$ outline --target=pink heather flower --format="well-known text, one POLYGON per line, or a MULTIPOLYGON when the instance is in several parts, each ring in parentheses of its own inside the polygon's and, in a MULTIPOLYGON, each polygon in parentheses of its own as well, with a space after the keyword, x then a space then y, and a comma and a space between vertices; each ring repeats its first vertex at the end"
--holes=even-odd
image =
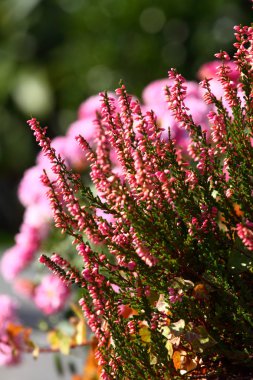
MULTIPOLYGON (((59 136, 53 139, 51 143, 52 147, 56 150, 58 156, 59 153, 64 160, 65 160, 65 164, 69 167, 76 169, 81 169, 85 166, 83 162, 84 158, 84 155, 81 149, 75 140, 74 136, 70 136, 59 136)), ((49 159, 41 152, 37 155, 37 164, 48 172, 51 173, 51 164, 49 159)), ((42 175, 42 170, 41 173, 42 175)))
POLYGON ((96 113, 100 108, 100 96, 98 95, 94 95, 90 97, 81 104, 78 110, 78 119, 85 119, 90 117, 94 118, 94 117, 96 113))
MULTIPOLYGON (((164 130, 162 137, 166 139, 168 127, 170 127, 172 136, 180 147, 184 150, 185 152, 190 141, 188 136, 184 129, 179 126, 171 112, 168 108, 164 97, 163 90, 166 86, 171 86, 173 82, 172 80, 167 78, 155 81, 149 84, 143 91, 142 96, 144 102, 144 106, 152 109, 158 117, 158 121, 164 130)), ((188 112, 192 114, 194 122, 201 125, 203 129, 208 130, 209 126, 207 117, 208 107, 205 103, 202 97, 201 92, 197 83, 192 81, 184 83, 187 88, 187 95, 185 101, 185 105, 189 108, 188 112)))
POLYGON ((39 239, 43 239, 47 237, 51 225, 52 217, 52 211, 49 205, 49 203, 47 208, 45 205, 39 204, 29 205, 25 210, 24 216, 23 220, 24 224, 28 225, 37 229, 38 233, 39 239))
POLYGON ((16 244, 22 247, 24 247, 28 250, 35 251, 38 247, 40 242, 39 233, 38 229, 30 225, 23 223, 21 226, 20 231, 15 237, 16 244))
POLYGON ((0 337, 0 366, 9 366, 14 365, 19 363, 21 358, 20 351, 15 350, 16 347, 17 349, 20 345, 20 337, 18 336, 13 338, 14 341, 10 342, 7 334, 5 334, 0 337), (13 346, 14 344, 15 348, 13 346))
POLYGON ((68 287, 63 283, 61 279, 60 279, 54 275, 48 275, 43 278, 41 283, 36 287, 34 294, 34 301, 37 307, 44 313, 48 315, 56 313, 63 309, 70 295, 70 291, 68 287))
POLYGON ((17 319, 17 305, 15 301, 10 297, 9 296, 4 294, 0 294, 0 336, 1 334, 1 333, 6 327, 9 322, 15 322, 17 319))
MULTIPOLYGON (((218 73, 217 75, 218 67, 219 65, 220 67, 221 61, 215 60, 210 62, 203 64, 200 68, 198 72, 198 76, 200 80, 209 79, 211 78, 218 79, 218 73)), ((228 66, 231 70, 230 75, 229 75, 231 80, 235 82, 237 82, 239 78, 240 74, 236 65, 233 61, 228 61, 230 62, 226 62, 226 66, 228 66)))
POLYGON ((104 211, 100 209, 96 209, 96 215, 103 218, 104 219, 108 222, 110 223, 114 222, 115 219, 114 218, 112 214, 105 213, 104 211))
POLYGON ((240 238, 245 246, 249 249, 247 250, 253 251, 253 222, 247 221, 243 224, 244 223, 238 223, 236 227, 237 233, 240 238))
POLYGON ((144 102, 145 105, 150 106, 155 104, 160 105, 164 105, 164 110, 168 110, 167 109, 164 98, 162 89, 166 86, 172 85, 172 81, 167 78, 164 79, 156 80, 147 85, 144 89, 142 93, 142 98, 144 102))
MULTIPOLYGON (((94 146, 94 143, 96 131, 96 126, 94 122, 95 116, 94 117, 90 117, 85 119, 78 120, 72 123, 69 128, 67 132, 67 136, 73 138, 71 139, 75 139, 75 137, 80 135, 84 137, 84 139, 90 143, 94 146)), ((77 142, 75 143, 79 146, 77 142)), ((83 156, 85 158, 84 153, 83 156)))
POLYGON ((40 244, 41 236, 40 237, 41 232, 40 230, 29 225, 24 223, 21 227, 20 231, 15 237, 16 244, 10 248, 5 251, 0 262, 0 270, 5 280, 10 281, 14 279, 31 261, 40 244))
MULTIPOLYGON (((96 112, 101 110, 100 109, 101 103, 101 99, 100 95, 94 95, 90 97, 81 104, 78 111, 78 119, 85 119, 90 118, 94 119, 96 116, 96 112)), ((111 92, 108 92, 108 96, 111 97, 115 98, 115 94, 111 92)))
POLYGON ((40 180, 40 177, 43 173, 43 167, 36 165, 26 170, 21 181, 19 185, 18 192, 18 197, 23 206, 27 207, 27 206, 40 203, 44 205, 48 204, 48 201, 46 197, 46 190, 40 180))
POLYGON ((169 299, 171 303, 180 302, 182 302, 183 293, 182 290, 180 290, 178 291, 173 288, 169 288, 168 290, 169 294, 169 299))
POLYGON ((34 251, 29 248, 17 244, 12 247, 6 250, 3 255, 0 262, 0 270, 3 277, 6 281, 11 281, 26 267, 27 263, 31 261, 33 257, 34 253, 34 251))

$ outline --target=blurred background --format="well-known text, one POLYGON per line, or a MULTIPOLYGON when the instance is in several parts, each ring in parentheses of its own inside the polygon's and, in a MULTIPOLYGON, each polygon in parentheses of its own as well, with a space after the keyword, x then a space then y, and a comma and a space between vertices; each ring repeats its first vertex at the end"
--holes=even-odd
POLYGON ((196 79, 196 73, 201 64, 213 59, 214 53, 222 49, 232 52, 233 26, 239 23, 251 23, 251 0, 127 0, 0 0, 0 240, 6 244, 11 243, 13 234, 17 232, 22 216, 22 209, 16 198, 16 188, 24 170, 33 164, 37 149, 31 133, 26 125, 26 120, 32 116, 39 118, 43 124, 49 125, 51 135, 63 134, 69 124, 76 119, 76 112, 79 105, 85 98, 105 89, 112 90, 116 88, 120 79, 124 80, 130 93, 140 96, 143 88, 151 81, 165 77, 169 68, 176 67, 188 79, 196 79))

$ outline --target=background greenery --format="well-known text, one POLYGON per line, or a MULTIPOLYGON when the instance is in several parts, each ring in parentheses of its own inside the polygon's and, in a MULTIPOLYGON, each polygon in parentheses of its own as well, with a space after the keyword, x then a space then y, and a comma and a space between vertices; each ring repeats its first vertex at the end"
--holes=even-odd
POLYGON ((2 236, 17 231, 22 212, 15 195, 16 187, 24 169, 33 164, 37 148, 25 122, 31 115, 40 118, 41 122, 50 126, 50 133, 54 135, 63 133, 71 121, 75 120, 77 107, 86 97, 105 89, 115 89, 120 79, 124 80, 130 92, 140 95, 143 87, 153 80, 165 77, 169 68, 175 66, 189 79, 195 79, 195 73, 201 64, 213 59, 213 54, 221 49, 227 49, 231 52, 231 42, 233 38, 233 25, 240 23, 251 23, 251 9, 250 0, 155 0, 1 0, 0 5, 0 179, 0 229, 2 236))

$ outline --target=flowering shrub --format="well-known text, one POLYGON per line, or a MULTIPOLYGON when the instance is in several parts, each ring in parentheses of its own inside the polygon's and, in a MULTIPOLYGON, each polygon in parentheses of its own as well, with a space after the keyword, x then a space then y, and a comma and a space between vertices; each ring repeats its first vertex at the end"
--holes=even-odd
MULTIPOLYGON (((39 156, 46 169, 41 177, 42 184, 47 187, 47 196, 56 227, 71 236, 77 251, 68 257, 54 253, 51 257, 41 254, 40 259, 67 287, 74 283, 81 293, 80 305, 97 342, 96 355, 101 379, 176 379, 185 376, 203 378, 216 374, 228 378, 231 373, 239 376, 252 370, 252 268, 253 232, 252 197, 252 95, 253 72, 252 46, 253 28, 239 26, 235 28, 236 50, 233 62, 225 51, 216 55, 220 62, 214 79, 204 78, 200 87, 188 82, 173 69, 169 71, 169 79, 163 82, 166 108, 158 96, 150 96, 158 89, 155 82, 144 91, 145 107, 127 93, 124 84, 116 91, 116 97, 106 93, 101 94, 101 104, 95 121, 96 137, 94 142, 89 131, 79 132, 79 121, 75 124, 71 133, 77 134, 78 150, 78 168, 82 167, 81 150, 85 155, 84 168, 89 161, 91 178, 97 192, 84 184, 81 175, 73 171, 72 149, 59 148, 63 155, 58 154, 58 146, 54 146, 37 120, 33 118, 28 122, 51 167, 39 156)), ((44 285, 40 285, 34 294, 38 304, 47 313, 59 309, 59 303, 69 293, 61 286, 52 296, 52 302, 43 299, 49 288, 46 280, 44 285)), ((87 109, 83 105, 79 114, 88 122, 87 109)), ((16 237, 17 248, 22 245, 23 238, 16 237)), ((2 269, 5 264, 9 253, 3 258, 2 269)), ((89 104, 95 104, 92 115, 97 105, 93 98, 89 104)), ((20 269, 10 272, 9 278, 20 269)), ((205 68, 201 75, 207 76, 205 68)), ((208 68, 213 74, 213 65, 208 68)))

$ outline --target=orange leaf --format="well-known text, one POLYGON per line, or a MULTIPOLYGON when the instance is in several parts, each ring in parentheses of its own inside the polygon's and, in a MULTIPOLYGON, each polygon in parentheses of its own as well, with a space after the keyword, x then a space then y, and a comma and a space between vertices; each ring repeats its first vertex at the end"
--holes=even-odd
POLYGON ((179 351, 175 351, 173 354, 173 358, 172 356, 174 366, 176 370, 180 369, 181 367, 181 356, 179 351))
POLYGON ((90 349, 88 355, 85 366, 84 367, 83 374, 81 380, 98 380, 101 372, 101 368, 98 365, 97 361, 95 357, 95 353, 94 349, 90 349))
POLYGON ((21 325, 17 325, 12 323, 8 323, 7 330, 8 333, 13 337, 17 336, 21 333, 25 333, 26 331, 25 327, 21 325))
POLYGON ((208 297, 208 293, 206 288, 205 285, 200 283, 201 284, 198 284, 194 287, 193 292, 193 296, 198 299, 207 299, 208 297))
POLYGON ((239 205, 235 203, 234 202, 234 206, 233 204, 235 212, 238 217, 243 216, 241 215, 245 215, 244 214, 239 205))

